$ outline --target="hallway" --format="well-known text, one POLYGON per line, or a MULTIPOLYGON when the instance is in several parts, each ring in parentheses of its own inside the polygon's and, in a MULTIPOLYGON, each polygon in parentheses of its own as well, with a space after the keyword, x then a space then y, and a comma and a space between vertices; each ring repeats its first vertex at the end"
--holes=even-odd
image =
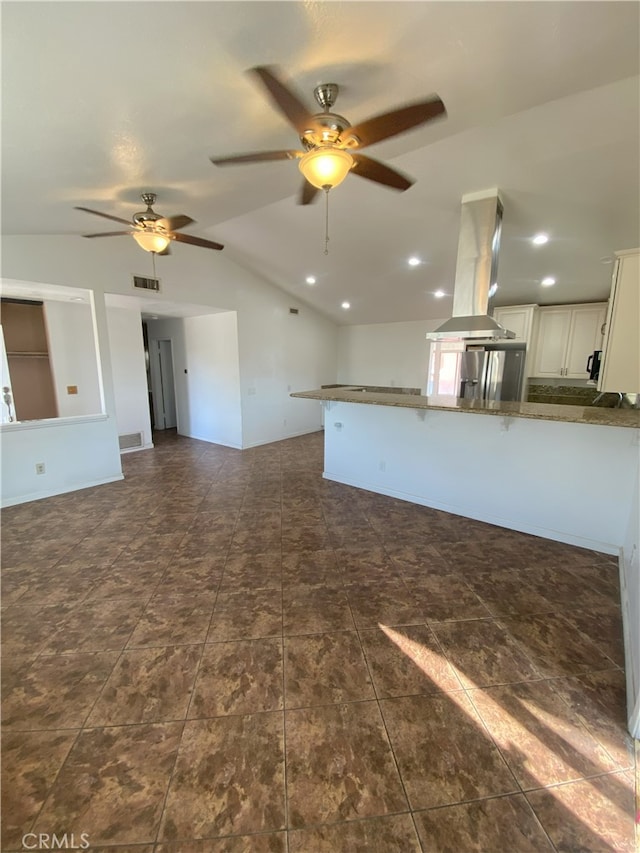
POLYGON ((634 851, 634 745, 625 728, 625 697, 617 561, 613 558, 322 480, 322 432, 242 451, 177 436, 173 430, 154 434, 155 449, 123 456, 124 481, 4 509, 2 520, 3 853, 29 849, 40 833, 84 840, 101 853, 387 853, 415 851, 508 853, 634 851))

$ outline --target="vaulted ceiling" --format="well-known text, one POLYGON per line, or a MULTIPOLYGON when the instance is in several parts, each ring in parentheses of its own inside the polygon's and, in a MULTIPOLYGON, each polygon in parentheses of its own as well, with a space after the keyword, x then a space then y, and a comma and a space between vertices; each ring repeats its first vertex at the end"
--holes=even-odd
MULTIPOLYGON (((198 222, 186 231, 224 244, 227 255, 341 323, 372 323, 447 316, 451 308, 461 197, 467 193, 498 187, 505 207, 496 304, 574 302, 607 299, 613 252, 640 244, 640 5, 635 2, 237 2, 4 2, 2 8, 2 233, 79 235, 101 230, 104 223, 73 208, 82 205, 129 219, 141 207, 140 192, 157 192, 159 213, 186 213, 198 222), (352 174, 329 194, 329 254, 324 255, 325 198, 305 207, 296 204, 302 178, 291 160, 218 168, 208 158, 265 149, 300 148, 297 135, 245 70, 257 65, 275 66, 312 109, 315 85, 333 81, 341 87, 335 109, 352 123, 437 92, 446 105, 447 117, 370 147, 366 153, 413 177, 415 184, 402 194, 352 174), (551 237, 545 246, 533 247, 529 239, 541 230, 551 237), (545 275, 557 279, 554 287, 540 287, 545 275), (421 262, 410 268, 410 255, 421 262)), ((182 253, 208 250, 176 244, 171 262, 182 253)), ((109 250, 117 253, 126 237, 113 237, 109 250)), ((208 252, 213 276, 218 252, 208 252)))

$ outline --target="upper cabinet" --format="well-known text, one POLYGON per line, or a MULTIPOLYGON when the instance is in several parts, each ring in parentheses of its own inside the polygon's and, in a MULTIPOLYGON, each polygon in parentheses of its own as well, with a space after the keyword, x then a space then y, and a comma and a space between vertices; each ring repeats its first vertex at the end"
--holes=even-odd
POLYGON ((640 250, 616 253, 617 259, 613 277, 612 288, 606 322, 606 326, 598 388, 602 392, 640 393, 640 336, 639 331, 640 309, 640 250))
POLYGON ((536 304, 527 304, 518 306, 496 307, 493 314, 495 320, 507 329, 514 332, 516 336, 514 340, 529 343, 530 343, 532 336, 535 313, 538 307, 536 304))
POLYGON ((539 308, 537 316, 537 329, 534 339, 529 375, 533 377, 550 378, 588 379, 587 362, 593 352, 602 348, 603 332, 607 308, 607 303, 592 303, 539 308))

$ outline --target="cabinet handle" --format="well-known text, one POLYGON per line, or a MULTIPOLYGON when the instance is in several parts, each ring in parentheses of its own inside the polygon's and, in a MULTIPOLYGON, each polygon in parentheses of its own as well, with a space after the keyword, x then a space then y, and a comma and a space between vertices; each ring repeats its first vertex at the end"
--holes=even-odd
POLYGON ((591 370, 591 366, 593 359, 593 354, 589 356, 585 370, 589 374, 591 370))

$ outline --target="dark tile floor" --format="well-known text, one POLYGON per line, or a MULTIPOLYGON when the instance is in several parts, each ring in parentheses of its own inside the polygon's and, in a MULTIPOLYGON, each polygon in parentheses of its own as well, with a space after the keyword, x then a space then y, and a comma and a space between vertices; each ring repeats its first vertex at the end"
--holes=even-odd
POLYGON ((550 851, 633 851, 635 753, 625 727, 625 699, 617 566, 613 558, 464 519, 323 480, 321 433, 242 452, 167 434, 156 435, 156 449, 124 456, 125 481, 6 509, 3 515, 3 852, 32 847, 39 833, 85 841, 104 853, 184 853, 410 851, 512 853, 550 851))

